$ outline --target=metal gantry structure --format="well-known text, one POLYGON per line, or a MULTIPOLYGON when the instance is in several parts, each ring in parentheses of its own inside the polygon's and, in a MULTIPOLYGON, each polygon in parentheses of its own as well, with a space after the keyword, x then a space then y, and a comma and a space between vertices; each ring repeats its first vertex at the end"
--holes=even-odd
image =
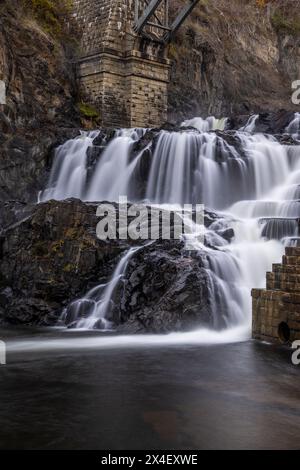
POLYGON ((173 36, 190 13, 199 1, 200 0, 183 0, 184 4, 182 8, 177 14, 174 20, 170 24, 169 17, 170 17, 169 12, 169 0, 135 0, 135 20, 134 29, 137 34, 147 34, 146 27, 155 28, 162 31, 160 41, 165 44, 168 44, 171 40, 173 36))

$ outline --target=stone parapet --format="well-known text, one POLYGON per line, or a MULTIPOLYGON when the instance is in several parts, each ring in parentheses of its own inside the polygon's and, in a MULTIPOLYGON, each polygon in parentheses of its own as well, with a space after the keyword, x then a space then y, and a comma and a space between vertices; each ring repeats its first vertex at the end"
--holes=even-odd
POLYGON ((267 280, 266 289, 252 289, 252 308, 253 316, 252 320, 253 328, 253 338, 263 340, 280 343, 288 343, 300 338, 300 247, 287 247, 282 260, 282 264, 273 264, 272 272, 267 272, 267 280))

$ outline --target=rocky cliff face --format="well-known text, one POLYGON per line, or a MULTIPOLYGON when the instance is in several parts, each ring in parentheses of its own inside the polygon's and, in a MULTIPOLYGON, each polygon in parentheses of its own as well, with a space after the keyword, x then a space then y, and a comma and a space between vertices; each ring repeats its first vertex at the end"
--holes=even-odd
POLYGON ((33 14, 22 8, 23 2, 19 0, 8 1, 0 0, 0 79, 6 84, 6 104, 0 106, 0 200, 11 198, 25 200, 36 197, 37 188, 41 185, 42 175, 52 148, 73 133, 69 130, 80 124, 75 106, 76 98, 76 91, 74 75, 71 62, 67 59, 66 50, 62 45, 62 39, 56 39, 45 31, 35 19, 33 14))
POLYGON ((268 110, 287 109, 298 111, 291 101, 291 82, 300 78, 300 0, 275 0, 271 2, 251 0, 223 0, 207 1, 201 0, 192 15, 178 32, 174 41, 170 46, 170 55, 173 61, 169 94, 169 115, 171 120, 177 121, 188 116, 205 115, 227 116, 237 114, 250 114, 268 110))

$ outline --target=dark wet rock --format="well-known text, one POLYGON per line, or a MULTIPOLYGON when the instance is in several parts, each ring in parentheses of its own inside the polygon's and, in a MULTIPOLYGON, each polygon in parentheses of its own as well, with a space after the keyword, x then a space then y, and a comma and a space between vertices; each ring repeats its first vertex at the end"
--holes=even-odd
MULTIPOLYGON (((42 299, 37 297, 31 298, 24 297, 20 302, 20 298, 15 298, 11 299, 11 302, 8 302, 9 306, 10 307, 5 309, 5 321, 12 325, 37 325, 50 326, 56 323, 57 315, 54 314, 55 303, 50 304, 42 299)), ((56 306, 57 310, 59 308, 59 304, 57 302, 56 306)))
POLYGON ((231 130, 237 130, 242 128, 245 127, 249 119, 250 115, 251 114, 246 114, 244 115, 232 115, 227 118, 227 122, 226 129, 230 131, 231 130))
POLYGON ((148 332, 157 333, 166 333, 172 331, 184 331, 204 325, 211 325, 212 319, 209 301, 208 280, 201 253, 188 252, 184 250, 183 245, 179 242, 159 241, 138 251, 133 258, 129 261, 120 295, 120 301, 119 318, 115 319, 120 323, 116 330, 121 332, 136 333, 148 332))
POLYGON ((99 220, 96 216, 96 205, 83 203, 77 200, 70 200, 62 202, 52 201, 36 206, 32 214, 19 223, 13 225, 1 234, 0 292, 8 288, 12 290, 13 294, 6 306, 0 308, 2 319, 9 322, 25 324, 48 324, 56 320, 64 305, 80 295, 84 294, 92 283, 96 283, 109 278, 118 257, 127 246, 125 242, 104 242, 96 238, 96 225, 99 220))
POLYGON ((206 228, 209 228, 213 222, 214 222, 219 219, 219 217, 217 213, 210 211, 205 211, 205 215, 204 222, 206 228))
POLYGON ((214 133, 218 136, 216 144, 216 152, 215 157, 216 161, 220 163, 226 161, 231 158, 236 158, 237 154, 242 157, 244 157, 244 151, 240 140, 234 132, 226 131, 220 131, 210 131, 214 133))
POLYGON ((155 140, 157 137, 160 131, 160 129, 148 129, 142 137, 135 142, 133 146, 133 151, 137 154, 139 153, 148 146, 152 148, 155 140))
MULTIPOLYGON (((0 111, 0 130, 1 130, 3 134, 10 134, 14 132, 15 131, 15 127, 13 123, 4 113, 0 111)), ((1 137, 3 137, 2 135, 1 137)))
POLYGON ((7 304, 13 301, 13 291, 10 287, 6 287, 0 291, 0 307, 5 308, 7 304))
POLYGON ((4 230, 13 225, 16 224, 25 219, 31 214, 34 209, 34 205, 28 204, 18 201, 9 201, 5 202, 0 202, 0 235, 4 230))
POLYGON ((12 199, 18 199, 24 202, 36 202, 39 191, 45 186, 52 163, 55 149, 67 140, 74 137, 79 134, 79 129, 62 129, 48 130, 47 135, 36 133, 7 135, 3 136, 3 141, 0 150, 0 200, 4 201, 12 199))
MULTIPOLYGON (((119 260, 130 247, 150 243, 142 240, 99 240, 96 236, 96 226, 100 219, 96 215, 96 204, 82 202, 75 199, 64 201, 52 201, 34 206, 23 206, 18 203, 11 203, 10 209, 12 213, 11 222, 1 233, 0 286, 0 319, 4 322, 29 325, 52 325, 56 323, 64 308, 77 298, 81 298, 93 287, 108 282, 119 260)), ((196 325, 207 324, 211 321, 208 299, 208 281, 204 266, 205 256, 201 253, 185 251, 182 241, 174 240, 157 240, 141 249, 131 258, 124 278, 117 290, 114 308, 111 313, 111 317, 116 325, 122 325, 119 330, 129 331, 160 332, 186 330, 196 325)))
POLYGON ((245 157, 244 149, 240 139, 235 131, 224 131, 218 130, 214 131, 219 138, 218 140, 217 151, 219 155, 219 159, 221 162, 224 157, 224 151, 223 153, 224 142, 229 155, 227 156, 235 158, 237 154, 242 157, 245 157))
MULTIPOLYGON (((294 118, 294 112, 287 110, 281 110, 276 111, 272 112, 262 112, 258 114, 258 117, 255 122, 255 132, 257 133, 274 134, 278 136, 278 139, 281 139, 284 134, 286 129, 291 122, 294 118)), ((236 130, 243 129, 246 125, 251 115, 247 114, 248 115, 237 115, 229 117, 227 122, 227 126, 228 130, 236 130)))
POLYGON ((91 169, 95 168, 94 167, 97 163, 102 154, 102 153, 105 148, 105 146, 94 146, 96 145, 89 147, 87 150, 87 167, 91 169))
POLYGON ((230 242, 235 235, 233 228, 226 228, 226 229, 218 231, 217 232, 219 235, 227 241, 230 242))
POLYGON ((147 147, 143 150, 137 166, 137 169, 139 172, 140 179, 145 182, 148 181, 148 178, 150 171, 153 154, 153 153, 151 149, 147 147))
POLYGON ((184 127, 186 128, 181 127, 180 125, 169 122, 165 122, 161 127, 160 130, 163 130, 169 132, 180 132, 184 129, 192 129, 194 128, 188 127, 184 127))
POLYGON ((278 134, 274 136, 278 141, 280 144, 289 146, 293 146, 297 145, 298 146, 300 145, 300 141, 293 138, 291 135, 287 134, 278 134))
POLYGON ((99 133, 98 134, 93 141, 93 145, 101 147, 109 142, 115 137, 116 133, 116 129, 112 128, 101 128, 103 129, 99 129, 99 133))
POLYGON ((275 134, 283 133, 294 117, 294 113, 291 111, 280 110, 280 111, 273 113, 260 113, 255 126, 256 132, 275 134))

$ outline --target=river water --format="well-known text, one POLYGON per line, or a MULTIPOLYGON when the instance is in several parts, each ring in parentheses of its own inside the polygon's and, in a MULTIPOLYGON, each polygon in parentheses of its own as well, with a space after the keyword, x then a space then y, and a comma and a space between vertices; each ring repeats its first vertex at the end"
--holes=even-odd
POLYGON ((170 341, 168 336, 156 343, 146 336, 141 344, 98 332, 66 332, 62 330, 14 330, 1 330, 1 336, 7 340, 7 366, 0 366, 0 449, 7 449, 235 449, 296 449, 300 447, 299 367, 291 364, 291 350, 252 341, 212 344, 170 341))

